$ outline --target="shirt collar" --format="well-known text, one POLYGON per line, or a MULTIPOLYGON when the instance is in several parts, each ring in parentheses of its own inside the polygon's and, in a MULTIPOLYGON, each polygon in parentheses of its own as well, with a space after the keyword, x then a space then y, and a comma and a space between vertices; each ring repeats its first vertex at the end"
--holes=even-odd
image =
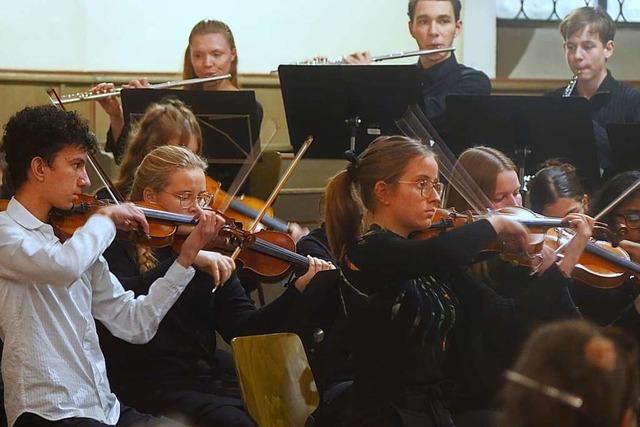
POLYGON ((601 83, 596 93, 609 93, 614 91, 616 87, 616 82, 612 75, 610 70, 607 70, 607 74, 605 78, 601 83))
POLYGON ((617 83, 608 69, 607 71, 607 75, 598 88, 595 94, 590 98, 590 103, 594 109, 598 109, 604 106, 613 94, 617 89, 617 83))
POLYGON ((32 230, 36 229, 46 224, 37 218, 29 211, 18 201, 13 197, 12 197, 7 207, 6 213, 16 222, 26 229, 32 230))
POLYGON ((444 78, 448 75, 454 72, 458 67, 458 63, 455 54, 452 52, 449 58, 427 69, 423 68, 423 67, 420 61, 417 62, 417 66, 425 78, 426 77, 431 80, 439 80, 444 78))

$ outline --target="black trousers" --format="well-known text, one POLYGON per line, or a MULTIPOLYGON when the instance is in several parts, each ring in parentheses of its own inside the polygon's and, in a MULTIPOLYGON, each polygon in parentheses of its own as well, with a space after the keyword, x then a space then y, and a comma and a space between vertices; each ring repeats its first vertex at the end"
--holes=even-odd
POLYGON ((112 382, 112 386, 120 401, 127 405, 148 413, 165 416, 179 421, 191 427, 255 427, 254 423, 243 407, 231 354, 225 351, 218 349, 214 355, 219 364, 215 375, 202 377, 183 377, 150 382, 136 381, 135 383, 123 384, 112 382))
MULTIPOLYGON (((93 427, 114 427, 93 419, 85 418, 69 418, 53 421, 48 420, 32 413, 23 413, 17 420, 13 427, 50 427, 54 426, 93 427)), ((184 427, 183 425, 163 417, 159 418, 140 413, 130 407, 121 406, 121 415, 115 427, 184 427)))
POLYGON ((177 389, 175 390, 166 390, 154 394, 154 403, 150 406, 141 408, 148 409, 154 413, 159 413, 181 421, 192 427, 255 427, 254 423, 243 408, 241 399, 216 395, 209 392, 190 389, 177 389))

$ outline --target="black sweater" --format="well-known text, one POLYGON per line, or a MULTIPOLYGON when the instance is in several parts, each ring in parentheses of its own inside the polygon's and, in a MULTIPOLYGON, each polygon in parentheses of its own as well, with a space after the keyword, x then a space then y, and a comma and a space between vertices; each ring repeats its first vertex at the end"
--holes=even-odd
POLYGON ((431 239, 422 241, 410 240, 375 226, 354 246, 348 250, 349 268, 344 268, 345 283, 342 287, 352 344, 355 375, 350 421, 353 426, 371 419, 384 418, 383 408, 393 408, 394 412, 422 414, 424 425, 448 425, 449 409, 457 410, 467 396, 477 396, 481 389, 495 387, 495 371, 486 372, 483 362, 488 355, 482 347, 489 337, 509 341, 525 327, 534 323, 542 314, 558 308, 566 287, 566 280, 548 280, 528 289, 516 299, 504 298, 482 283, 473 281, 462 267, 472 261, 476 253, 496 237, 491 224, 483 220, 431 239))
MULTIPOLYGON (((201 271, 197 271, 195 276, 162 321, 156 334, 149 343, 142 345, 133 345, 114 337, 104 328, 100 328, 100 341, 107 363, 110 381, 115 392, 126 402, 126 397, 152 393, 155 389, 168 384, 180 384, 184 387, 198 387, 210 391, 215 385, 212 379, 219 375, 218 363, 214 355, 216 348, 216 330, 227 342, 236 336, 277 331, 283 327, 283 323, 289 316, 288 312, 300 295, 297 289, 292 285, 275 301, 259 310, 250 301, 235 274, 216 292, 212 293, 212 277, 201 271)), ((144 274, 139 273, 135 246, 127 241, 116 241, 104 253, 111 270, 127 290, 132 290, 136 295, 145 295, 155 279, 162 276, 176 259, 176 254, 169 248, 156 250, 155 255, 159 262, 158 266, 144 274)))

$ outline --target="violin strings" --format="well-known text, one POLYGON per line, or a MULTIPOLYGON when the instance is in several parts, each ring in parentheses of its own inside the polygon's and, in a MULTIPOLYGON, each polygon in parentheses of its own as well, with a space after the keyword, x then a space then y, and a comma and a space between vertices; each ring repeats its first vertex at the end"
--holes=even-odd
POLYGON ((308 259, 296 253, 283 248, 259 238, 248 247, 257 250, 269 255, 303 266, 308 266, 308 259))

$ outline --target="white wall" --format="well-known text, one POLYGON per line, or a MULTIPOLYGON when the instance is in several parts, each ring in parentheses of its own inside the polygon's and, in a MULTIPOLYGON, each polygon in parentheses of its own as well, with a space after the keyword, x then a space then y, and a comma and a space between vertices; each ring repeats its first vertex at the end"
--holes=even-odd
POLYGON ((408 34, 405 2, 393 0, 207 0, 160 1, 124 0, 1 0, 0 29, 0 69, 103 71, 140 71, 179 72, 188 34, 194 23, 203 18, 224 20, 233 29, 238 47, 241 73, 268 72, 280 63, 301 60, 319 54, 333 56, 366 49, 378 54, 415 49, 415 44, 408 34))
MULTIPOLYGON (((337 56, 356 51, 369 49, 374 55, 416 49, 407 29, 406 0, 184 0, 180 1, 108 0, 0 0, 0 69, 25 70, 160 72, 177 72, 181 70, 183 53, 191 27, 202 18, 223 20, 232 27, 238 47, 241 73, 264 73, 275 69, 279 63, 298 61, 318 55, 337 56)), ((485 13, 464 13, 465 31, 457 43, 459 59, 465 59, 462 49, 464 43, 471 43, 477 31, 491 32, 493 18, 485 13)), ((479 51, 475 43, 471 63, 493 76, 495 51, 491 43, 485 43, 479 51)), ((415 62, 415 57, 398 62, 415 62)), ((467 0, 468 7, 473 8, 472 0, 467 0)))

